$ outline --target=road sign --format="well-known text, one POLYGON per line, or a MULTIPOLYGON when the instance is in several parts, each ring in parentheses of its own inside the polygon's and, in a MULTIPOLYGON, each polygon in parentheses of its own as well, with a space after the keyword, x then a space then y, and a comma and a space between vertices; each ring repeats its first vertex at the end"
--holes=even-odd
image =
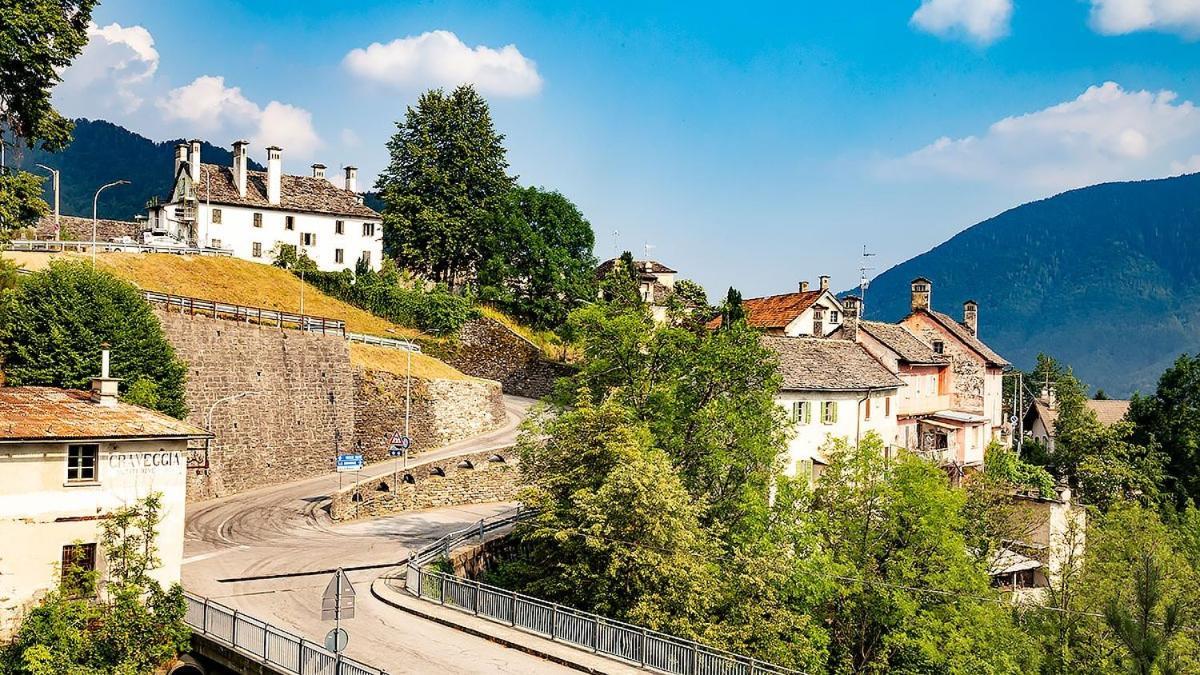
POLYGON ((403 455, 405 451, 404 448, 397 445, 392 445, 389 449, 389 455, 393 457, 399 457, 403 455))
POLYGON ((1017 416, 1013 414, 1010 418, 1010 423, 1014 425, 1016 425, 1018 421, 1019 421, 1017 416))
POLYGON ((348 632, 344 629, 336 628, 329 631, 325 639, 325 646, 327 650, 336 654, 341 652, 345 649, 348 642, 348 632))
POLYGON ((398 431, 393 434, 390 445, 397 446, 403 450, 411 448, 411 438, 398 431))
POLYGON ((340 472, 349 471, 357 471, 362 469, 364 465, 363 454, 341 454, 337 456, 336 470, 340 472))
POLYGON ((354 617, 355 603, 355 592, 346 574, 339 568, 325 590, 322 599, 322 620, 336 620, 349 619, 354 617))

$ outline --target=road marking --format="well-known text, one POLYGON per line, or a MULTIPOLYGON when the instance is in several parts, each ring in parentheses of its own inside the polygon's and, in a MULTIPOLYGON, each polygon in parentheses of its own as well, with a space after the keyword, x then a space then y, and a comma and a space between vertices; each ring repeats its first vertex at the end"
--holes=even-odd
POLYGON ((245 545, 241 545, 234 548, 228 548, 194 556, 183 559, 180 563, 184 565, 208 559, 234 551, 249 550, 250 547, 245 545))

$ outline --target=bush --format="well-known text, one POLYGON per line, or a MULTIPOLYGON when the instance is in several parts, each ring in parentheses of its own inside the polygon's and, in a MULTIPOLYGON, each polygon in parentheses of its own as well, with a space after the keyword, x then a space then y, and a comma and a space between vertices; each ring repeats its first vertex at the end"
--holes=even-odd
POLYGON ((441 284, 429 289, 403 278, 390 267, 378 273, 367 270, 356 275, 348 270, 337 272, 306 272, 305 279, 326 293, 395 323, 418 328, 434 335, 446 335, 456 332, 464 323, 480 316, 470 297, 453 293, 441 284))
POLYGON ((6 292, 0 302, 0 354, 9 386, 36 385, 87 389, 91 378, 99 374, 101 345, 107 342, 111 350, 111 376, 122 379, 120 391, 124 399, 182 419, 186 415, 185 390, 186 367, 176 356, 151 308, 134 285, 80 262, 53 262, 50 267, 24 280, 16 289, 6 292))

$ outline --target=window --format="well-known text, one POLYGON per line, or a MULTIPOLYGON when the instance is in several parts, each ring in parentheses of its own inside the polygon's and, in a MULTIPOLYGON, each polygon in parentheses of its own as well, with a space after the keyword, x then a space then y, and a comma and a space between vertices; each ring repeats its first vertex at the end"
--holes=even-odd
POLYGON ((344 263, 344 254, 343 249, 339 248, 334 250, 335 263, 340 264, 344 263))
POLYGON ((97 470, 99 450, 99 444, 68 445, 67 470, 67 482, 95 482, 97 478, 97 470))
POLYGON ((369 267, 371 262, 370 251, 363 251, 360 258, 364 265, 369 267))
POLYGON ((211 239, 210 244, 211 248, 218 249, 222 248, 222 243, 220 239, 211 239))
POLYGON ((375 232, 375 223, 365 222, 367 223, 363 223, 362 232, 364 237, 369 236, 374 236, 375 232))
POLYGON ((940 340, 936 340, 932 342, 933 352, 939 354, 944 354, 944 342, 940 340))
POLYGON ((258 258, 262 257, 262 242, 252 242, 252 256, 258 258))
POLYGON ((871 419, 872 405, 873 402, 871 398, 867 397, 865 401, 864 410, 864 420, 868 421, 871 419))
POLYGON ((823 424, 833 424, 837 422, 837 402, 835 401, 822 402, 822 414, 821 416, 823 424))
POLYGON ((838 311, 831 311, 830 313, 829 320, 831 324, 835 324, 840 322, 840 315, 838 311))
POLYGON ((253 215, 253 226, 260 228, 262 227, 262 220, 263 220, 261 212, 254 212, 253 215))
POLYGON ((310 233, 306 232, 301 234, 301 245, 306 246, 315 246, 315 233, 310 233))
POLYGON ((344 234, 344 220, 335 220, 335 234, 344 234))
POLYGON ((799 424, 807 424, 811 423, 811 403, 807 401, 793 401, 790 412, 790 419, 792 423, 799 424))
POLYGON ((222 224, 222 209, 218 208, 212 209, 211 218, 211 222, 214 224, 222 224))
POLYGON ((285 216, 285 229, 290 230, 295 230, 295 220, 294 216, 285 216))
POLYGON ((813 462, 811 459, 804 459, 796 461, 795 466, 796 477, 805 479, 811 483, 815 478, 813 462))
POLYGON ((64 590, 71 595, 76 595, 86 588, 83 575, 95 571, 97 545, 92 543, 66 545, 62 547, 61 562, 61 580, 64 590))

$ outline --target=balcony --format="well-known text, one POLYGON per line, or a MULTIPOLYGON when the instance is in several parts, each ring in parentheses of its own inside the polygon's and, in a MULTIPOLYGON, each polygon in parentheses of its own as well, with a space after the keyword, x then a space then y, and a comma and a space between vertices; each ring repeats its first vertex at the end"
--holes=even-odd
POLYGON ((897 414, 903 416, 911 416, 931 414, 935 412, 952 408, 952 397, 948 394, 942 395, 933 395, 909 398, 901 395, 897 408, 897 414))

